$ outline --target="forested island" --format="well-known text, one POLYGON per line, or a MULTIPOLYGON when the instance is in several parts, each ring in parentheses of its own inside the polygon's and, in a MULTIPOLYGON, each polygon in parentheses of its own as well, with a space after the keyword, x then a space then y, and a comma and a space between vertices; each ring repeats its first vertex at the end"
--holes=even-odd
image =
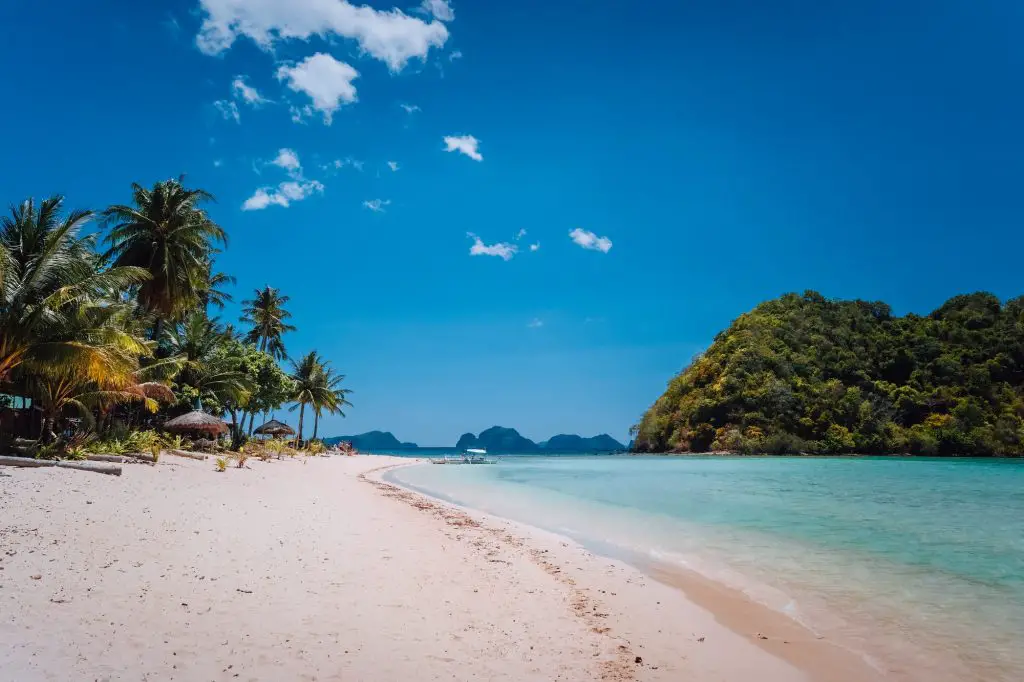
POLYGON ((635 452, 726 452, 752 454, 901 454, 955 456, 1022 456, 1024 447, 1024 296, 1003 303, 988 292, 955 296, 929 315, 894 316, 887 303, 830 300, 811 290, 803 294, 787 294, 740 316, 679 374, 633 429, 635 452))

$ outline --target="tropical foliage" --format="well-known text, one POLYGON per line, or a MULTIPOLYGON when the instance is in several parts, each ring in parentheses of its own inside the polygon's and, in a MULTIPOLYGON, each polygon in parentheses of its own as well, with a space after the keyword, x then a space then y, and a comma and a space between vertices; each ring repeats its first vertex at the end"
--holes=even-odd
POLYGON ((637 451, 722 451, 752 453, 900 453, 926 455, 1024 455, 1024 296, 1004 303, 989 293, 955 296, 928 316, 894 316, 886 303, 828 300, 813 291, 803 295, 789 294, 761 305, 739 318, 680 374, 634 428, 637 451))
POLYGON ((66 209, 63 197, 23 201, 0 219, 0 395, 29 398, 38 419, 32 435, 47 445, 47 452, 79 453, 85 440, 113 449, 146 445, 138 434, 155 433, 168 419, 197 408, 230 421, 234 448, 241 447, 257 416, 295 404, 301 425, 308 408, 314 417, 314 437, 321 414, 343 414, 348 391, 340 386, 343 379, 317 351, 310 352, 288 373, 277 363, 289 357, 282 337, 295 329, 286 308, 289 298, 268 285, 242 304, 242 330, 209 315, 233 302, 229 290, 236 278, 216 269, 216 257, 227 244, 227 233, 205 210, 213 198, 207 191, 186 187, 184 177, 155 183, 151 188, 133 183, 130 202, 99 212, 66 209))

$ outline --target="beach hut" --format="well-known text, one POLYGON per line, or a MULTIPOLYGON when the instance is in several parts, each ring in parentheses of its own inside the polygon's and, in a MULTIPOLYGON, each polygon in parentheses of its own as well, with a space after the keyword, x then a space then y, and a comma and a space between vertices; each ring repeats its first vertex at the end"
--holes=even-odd
POLYGON ((162 426, 166 431, 207 435, 214 439, 219 435, 228 432, 228 426, 223 420, 200 410, 193 411, 170 420, 162 426))
POLYGON ((138 393, 148 398, 161 403, 169 404, 174 402, 176 398, 170 388, 163 384, 155 382, 145 382, 136 385, 134 388, 138 393))
POLYGON ((275 437, 283 435, 294 435, 296 431, 286 424, 276 420, 271 420, 255 429, 254 433, 258 435, 265 435, 275 437))

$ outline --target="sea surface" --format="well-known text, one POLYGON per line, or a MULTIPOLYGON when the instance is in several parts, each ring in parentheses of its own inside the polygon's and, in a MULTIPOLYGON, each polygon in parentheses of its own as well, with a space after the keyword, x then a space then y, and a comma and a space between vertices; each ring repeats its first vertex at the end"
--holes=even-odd
POLYGON ((729 586, 859 654, 893 679, 1024 681, 1024 460, 887 458, 572 457, 509 456, 494 465, 404 467, 388 473, 394 481, 430 495, 565 535, 598 553, 626 560, 637 566, 692 570, 729 586))

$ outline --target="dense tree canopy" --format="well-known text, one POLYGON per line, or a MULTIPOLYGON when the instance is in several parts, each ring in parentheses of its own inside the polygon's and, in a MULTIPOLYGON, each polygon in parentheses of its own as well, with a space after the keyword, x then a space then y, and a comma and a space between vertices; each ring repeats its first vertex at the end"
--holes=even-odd
POLYGON ((58 457, 94 437, 114 438, 137 429, 160 428, 168 419, 200 407, 215 416, 230 415, 233 447, 243 445, 246 417, 251 431, 255 416, 294 403, 299 406, 300 439, 306 404, 314 411, 314 435, 322 413, 343 414, 348 392, 330 362, 312 350, 297 367, 294 380, 277 363, 287 355, 281 336, 295 329, 284 306, 290 299, 269 285, 244 304, 242 320, 249 327, 240 331, 209 316, 210 307, 221 308, 232 299, 227 287, 235 283, 235 277, 215 270, 215 256, 227 242, 227 234, 201 206, 213 198, 205 190, 186 188, 182 178, 155 183, 150 189, 133 183, 131 204, 112 206, 101 212, 107 233, 85 232, 95 212, 65 209, 63 197, 23 201, 0 218, 0 394, 7 409, 16 401, 22 414, 1 410, 0 455, 13 447, 15 435, 29 435, 58 457), (109 248, 103 253, 97 247, 102 235, 109 248))
POLYGON ((878 302, 828 300, 815 292, 784 295, 742 315, 679 375, 634 428, 637 451, 724 451, 754 453, 901 453, 927 455, 1022 455, 1024 448, 1024 296, 1004 303, 988 292, 954 297, 928 316, 893 316, 888 305, 878 302))

